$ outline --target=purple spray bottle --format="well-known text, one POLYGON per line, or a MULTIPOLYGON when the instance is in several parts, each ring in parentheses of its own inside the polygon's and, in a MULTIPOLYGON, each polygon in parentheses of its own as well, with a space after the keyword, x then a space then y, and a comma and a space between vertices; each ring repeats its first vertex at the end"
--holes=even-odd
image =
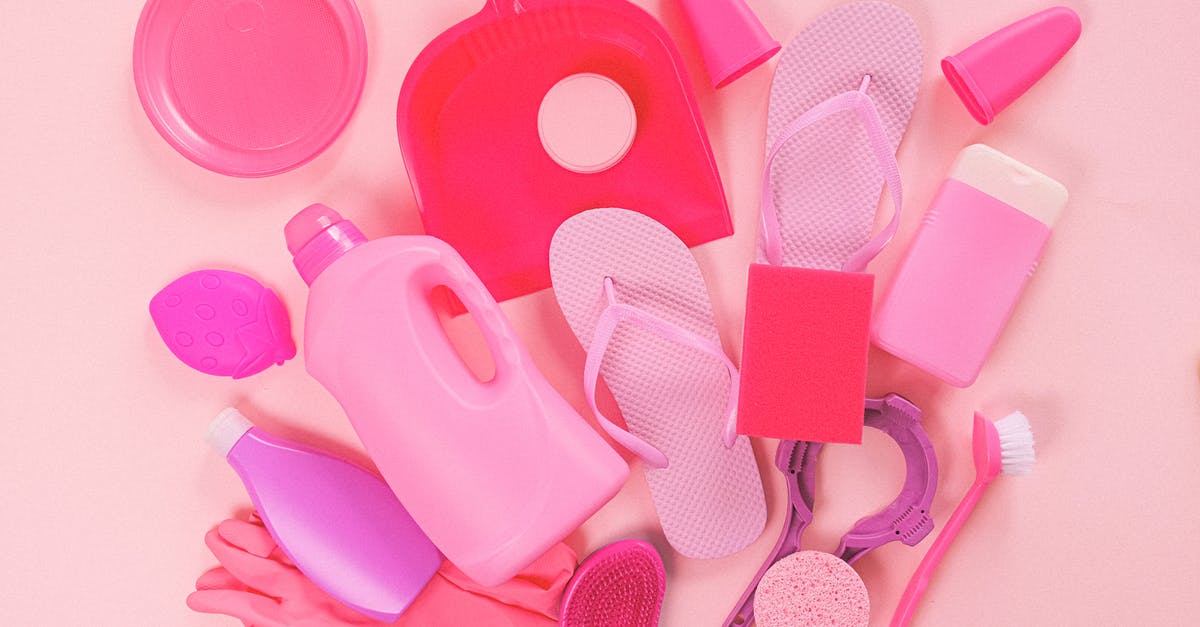
POLYGON ((241 478, 259 514, 278 546, 311 581, 342 603, 373 618, 393 623, 408 607, 442 565, 443 557, 420 529, 390 489, 379 477, 353 464, 314 449, 280 439, 257 428, 236 409, 223 410, 210 427, 206 440, 228 461, 241 478))

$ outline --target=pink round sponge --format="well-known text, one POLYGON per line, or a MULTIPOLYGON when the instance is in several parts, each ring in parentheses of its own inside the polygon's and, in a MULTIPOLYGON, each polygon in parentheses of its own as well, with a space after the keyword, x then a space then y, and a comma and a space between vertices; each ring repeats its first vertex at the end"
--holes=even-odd
POLYGON ((755 593, 754 610, 756 624, 762 627, 864 627, 869 624, 870 606, 865 584, 850 565, 833 555, 817 551, 800 551, 779 561, 764 574, 755 593))

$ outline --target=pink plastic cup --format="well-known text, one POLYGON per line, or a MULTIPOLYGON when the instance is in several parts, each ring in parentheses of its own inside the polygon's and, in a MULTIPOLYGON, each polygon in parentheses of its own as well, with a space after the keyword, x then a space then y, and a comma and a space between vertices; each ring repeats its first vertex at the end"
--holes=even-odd
POLYGON ((731 83, 771 58, 781 49, 780 43, 771 37, 761 22, 743 0, 680 0, 689 22, 699 41, 705 65, 714 88, 719 89, 731 83))
POLYGON ((989 35, 958 54, 946 57, 942 62, 943 72, 951 86, 977 121, 984 125, 990 124, 997 114, 1023 94, 1055 66, 1082 34, 1080 17, 1070 8, 1060 6, 1048 9, 1025 18, 989 35))

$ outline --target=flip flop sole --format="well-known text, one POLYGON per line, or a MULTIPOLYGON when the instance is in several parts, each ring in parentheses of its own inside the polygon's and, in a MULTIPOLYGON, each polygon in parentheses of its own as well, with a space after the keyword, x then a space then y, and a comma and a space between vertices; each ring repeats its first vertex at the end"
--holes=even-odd
MULTIPOLYGON (((824 14, 798 34, 783 50, 772 86, 767 129, 768 149, 788 123, 832 96, 858 88, 866 75, 872 76, 867 93, 875 103, 893 148, 897 148, 912 116, 920 81, 922 54, 919 31, 910 15, 889 3, 869 1, 844 5, 824 14)), ((772 196, 778 210, 784 266, 840 270, 847 259, 867 242, 873 230, 883 179, 862 125, 851 112, 844 112, 817 123, 789 141, 778 156, 772 169, 772 196)), ((766 261, 760 249, 759 262, 766 261)))
MULTIPOLYGON (((630 325, 622 325, 615 333, 601 367, 601 374, 621 409, 630 431, 664 452, 671 464, 665 469, 645 468, 645 474, 667 541, 684 556, 713 559, 735 553, 754 541, 762 533, 766 518, 765 497, 752 449, 747 438, 740 438, 727 450, 722 441, 730 383, 726 368, 717 358, 630 325)), ((551 244, 550 263, 555 296, 569 324, 583 346, 590 346, 597 321, 606 304, 603 287, 605 277, 612 278, 618 300, 666 319, 719 345, 720 341, 705 283, 690 251, 671 231, 646 215, 623 209, 593 209, 569 219, 558 230, 551 244)))

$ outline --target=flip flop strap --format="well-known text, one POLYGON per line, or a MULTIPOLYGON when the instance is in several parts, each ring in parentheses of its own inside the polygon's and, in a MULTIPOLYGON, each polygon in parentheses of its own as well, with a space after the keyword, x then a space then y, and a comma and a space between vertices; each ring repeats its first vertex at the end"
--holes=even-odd
POLYGON ((630 305, 617 302, 612 280, 606 276, 604 286, 605 294, 608 304, 599 317, 587 355, 584 372, 584 388, 587 399, 600 425, 609 436, 642 459, 652 468, 667 468, 669 461, 663 452, 643 439, 616 425, 601 412, 596 401, 596 392, 603 358, 617 329, 623 322, 719 359, 730 375, 730 391, 727 403, 723 440, 726 447, 732 447, 736 438, 736 414, 739 380, 739 371, 719 344, 654 314, 630 305))
POLYGON ((769 151, 764 167, 761 201, 762 212, 761 227, 764 251, 769 264, 782 265, 782 245, 778 214, 774 201, 771 185, 772 165, 786 144, 806 128, 839 112, 854 111, 866 130, 871 150, 879 164, 886 185, 890 193, 894 209, 891 219, 885 227, 852 255, 843 265, 842 271, 859 272, 865 269, 867 263, 877 256, 893 237, 898 229, 903 200, 901 179, 894 152, 874 102, 866 92, 871 78, 867 75, 858 90, 841 93, 818 104, 784 127, 769 151))

